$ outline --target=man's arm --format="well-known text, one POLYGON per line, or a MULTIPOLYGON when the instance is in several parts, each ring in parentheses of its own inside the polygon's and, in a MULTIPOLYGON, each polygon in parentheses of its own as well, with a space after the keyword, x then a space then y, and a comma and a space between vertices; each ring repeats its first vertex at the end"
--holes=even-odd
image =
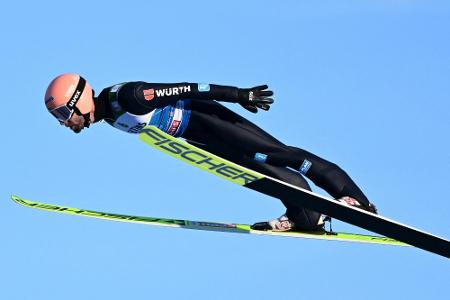
POLYGON ((235 103, 239 103, 247 109, 253 112, 257 112, 258 108, 268 110, 274 99, 268 98, 273 95, 272 91, 267 90, 268 86, 263 86, 247 89, 240 89, 236 87, 211 84, 189 83, 185 82, 168 84, 159 83, 131 82, 124 85, 120 91, 120 99, 123 99, 121 105, 129 112, 135 114, 144 114, 156 108, 163 107, 182 99, 213 100, 235 103))

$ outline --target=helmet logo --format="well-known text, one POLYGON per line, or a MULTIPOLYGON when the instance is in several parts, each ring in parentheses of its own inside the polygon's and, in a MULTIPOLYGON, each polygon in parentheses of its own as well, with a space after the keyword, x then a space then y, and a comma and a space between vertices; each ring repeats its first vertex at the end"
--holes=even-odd
POLYGON ((74 94, 72 98, 68 104, 69 107, 73 107, 77 102, 79 97, 80 97, 81 93, 80 89, 79 91, 78 89, 74 94))

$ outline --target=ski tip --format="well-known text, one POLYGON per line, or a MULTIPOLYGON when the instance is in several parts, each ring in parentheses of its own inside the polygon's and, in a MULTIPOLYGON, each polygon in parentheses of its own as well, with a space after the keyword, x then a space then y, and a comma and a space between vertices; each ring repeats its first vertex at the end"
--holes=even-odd
POLYGON ((19 204, 22 204, 22 206, 25 200, 20 197, 16 195, 11 195, 11 199, 15 202, 19 204))

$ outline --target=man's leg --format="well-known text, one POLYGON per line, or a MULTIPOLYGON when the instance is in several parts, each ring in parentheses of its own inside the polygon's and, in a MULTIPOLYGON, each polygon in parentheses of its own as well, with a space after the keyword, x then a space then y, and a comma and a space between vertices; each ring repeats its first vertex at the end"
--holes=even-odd
MULTIPOLYGON (((277 167, 264 163, 258 162, 253 159, 247 158, 242 160, 241 165, 249 168, 261 173, 307 190, 312 191, 308 183, 299 172, 283 167, 277 167)), ((317 212, 309 210, 299 206, 293 206, 291 202, 280 199, 286 208, 286 217, 295 224, 294 229, 308 231, 322 229, 321 218, 321 214, 317 212)))
MULTIPOLYGON (((228 149, 229 146, 223 144, 216 148, 219 142, 210 140, 211 143, 207 145, 192 143, 195 145, 209 152, 213 153, 236 163, 240 165, 274 178, 278 179, 296 186, 309 190, 311 190, 308 183, 299 172, 283 167, 274 166, 256 161, 252 158, 245 156, 238 152, 233 151, 236 149, 228 149)), ((306 209, 296 205, 292 205, 292 202, 280 199, 286 208, 286 212, 285 214, 295 225, 295 230, 317 230, 321 228, 319 221, 321 217, 320 213, 306 209)))
POLYGON ((254 124, 218 103, 212 102, 192 101, 192 111, 190 123, 183 137, 189 140, 204 144, 207 150, 225 158, 231 159, 242 156, 253 158, 257 152, 266 155, 266 164, 281 167, 288 167, 297 170, 310 179, 318 186, 322 188, 335 198, 349 196, 356 199, 365 207, 369 208, 369 202, 367 198, 349 176, 340 168, 336 165, 302 149, 285 145, 254 124))

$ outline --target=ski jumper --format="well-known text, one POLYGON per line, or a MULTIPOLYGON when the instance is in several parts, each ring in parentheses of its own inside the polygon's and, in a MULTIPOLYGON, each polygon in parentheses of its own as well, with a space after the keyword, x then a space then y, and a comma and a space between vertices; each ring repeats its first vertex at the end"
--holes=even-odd
MULTIPOLYGON (((154 125, 168 134, 186 139, 191 144, 236 163, 275 178, 306 189, 311 190, 303 175, 337 199, 346 196, 354 198, 365 206, 369 206, 368 199, 348 175, 336 165, 302 149, 282 143, 251 122, 216 101, 237 103, 240 90, 236 87, 209 84, 183 83, 166 84, 139 82, 127 82, 104 89, 95 100, 95 122, 103 120, 118 129, 131 133, 139 133, 146 125, 154 125)), ((290 206, 284 201, 280 199, 286 207, 288 218, 293 221, 299 230, 315 230, 320 216, 317 212, 290 206)))

